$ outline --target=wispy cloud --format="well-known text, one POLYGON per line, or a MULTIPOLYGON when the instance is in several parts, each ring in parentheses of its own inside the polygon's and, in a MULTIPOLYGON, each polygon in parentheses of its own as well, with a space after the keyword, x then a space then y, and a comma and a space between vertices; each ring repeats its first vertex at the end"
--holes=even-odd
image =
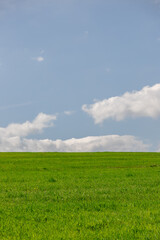
POLYGON ((31 139, 25 138, 34 133, 40 132, 45 128, 51 127, 56 119, 56 115, 48 115, 41 112, 32 122, 28 121, 24 123, 20 124, 11 124, 4 128, 0 128, 0 152, 13 152, 17 151, 19 152, 23 151, 36 152, 52 152, 56 151, 61 152, 84 152, 107 151, 148 151, 149 146, 142 141, 137 138, 133 136, 126 135, 126 136, 113 135, 103 136, 92 136, 78 139, 74 138, 66 140, 59 140, 61 139, 56 140, 42 139, 44 140, 31 139))
POLYGON ((75 113, 73 112, 75 111, 64 111, 64 114, 69 116, 75 113))
POLYGON ((160 84, 157 84, 151 87, 147 86, 146 86, 141 90, 139 91, 127 92, 121 96, 111 97, 112 98, 102 100, 90 105, 84 105, 83 104, 82 109, 91 116, 92 116, 95 122, 96 123, 100 123, 107 119, 111 118, 118 121, 122 120, 128 117, 136 118, 139 117, 146 117, 155 118, 159 116, 160 116, 160 84))
POLYGON ((17 108, 22 107, 28 106, 32 104, 32 102, 27 102, 25 103, 14 104, 10 105, 0 106, 0 111, 4 110, 17 108))
POLYGON ((37 61, 38 62, 43 62, 44 61, 44 57, 40 56, 38 57, 32 58, 32 59, 37 61))

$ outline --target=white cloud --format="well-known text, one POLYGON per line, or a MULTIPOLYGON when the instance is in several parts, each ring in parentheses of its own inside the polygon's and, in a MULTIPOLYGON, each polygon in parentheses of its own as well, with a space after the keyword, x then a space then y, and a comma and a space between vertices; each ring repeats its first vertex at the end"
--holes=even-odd
POLYGON ((4 139, 17 137, 24 137, 29 135, 35 133, 42 131, 42 129, 49 127, 53 125, 53 120, 56 120, 56 116, 54 115, 49 115, 42 113, 40 113, 32 122, 26 121, 25 123, 19 124, 13 123, 9 125, 5 128, 0 128, 0 137, 1 139, 6 138, 4 139))
POLYGON ((140 140, 133 136, 126 135, 126 136, 113 135, 103 136, 93 136, 77 139, 74 138, 66 140, 53 140, 45 139, 41 140, 31 139, 26 138, 28 135, 42 131, 45 128, 49 127, 53 125, 53 121, 57 119, 55 115, 48 115, 41 113, 31 122, 27 121, 21 124, 11 124, 4 128, 0 128, 0 152, 23 152, 21 151, 28 152, 26 151, 33 152, 56 152, 54 151, 63 152, 84 152, 107 151, 146 151, 149 149, 149 145, 145 144, 140 140))
POLYGON ((111 118, 118 121, 122 120, 128 117, 136 118, 137 117, 148 117, 155 118, 159 116, 160 116, 160 84, 157 84, 151 87, 147 86, 146 86, 141 90, 139 91, 127 92, 121 96, 111 97, 112 98, 102 100, 90 105, 84 105, 83 104, 82 109, 94 118, 95 123, 100 123, 107 119, 111 118))
POLYGON ((38 62, 43 62, 44 60, 45 59, 41 56, 37 57, 32 59, 36 60, 38 62))
POLYGON ((21 138, 18 136, 11 137, 7 138, 0 138, 0 151, 7 152, 5 151, 16 152, 14 151, 22 152, 20 151, 29 152, 97 152, 104 151, 127 152, 133 151, 139 152, 148 151, 149 147, 149 145, 145 144, 140 140, 134 137, 135 136, 129 136, 109 135, 107 136, 100 136, 96 137, 96 136, 82 138, 80 139, 74 139, 76 138, 65 140, 57 140, 53 141, 48 139, 40 140, 21 138))
POLYGON ((73 111, 64 111, 64 114, 69 116, 73 114, 75 112, 73 111))
POLYGON ((17 108, 31 105, 33 103, 29 102, 25 102, 27 103, 23 103, 8 105, 0 106, 0 111, 4 110, 17 108))

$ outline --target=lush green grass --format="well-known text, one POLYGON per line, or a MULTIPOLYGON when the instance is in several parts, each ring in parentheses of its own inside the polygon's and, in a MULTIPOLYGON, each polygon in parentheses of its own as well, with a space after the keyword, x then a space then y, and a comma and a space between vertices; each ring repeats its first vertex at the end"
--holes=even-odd
POLYGON ((50 153, 0 153, 0 240, 20 240, 33 239, 37 240, 70 239, 94 240, 135 239, 149 239, 160 240, 160 154, 156 153, 50 153))

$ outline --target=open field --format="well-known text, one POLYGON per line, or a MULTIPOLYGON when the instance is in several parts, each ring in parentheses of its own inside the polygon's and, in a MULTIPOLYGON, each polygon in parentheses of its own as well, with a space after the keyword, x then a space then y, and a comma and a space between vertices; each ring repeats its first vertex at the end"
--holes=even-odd
POLYGON ((160 153, 0 153, 0 240, 33 240, 73 239, 92 240, 137 239, 156 240, 160 239, 160 153))

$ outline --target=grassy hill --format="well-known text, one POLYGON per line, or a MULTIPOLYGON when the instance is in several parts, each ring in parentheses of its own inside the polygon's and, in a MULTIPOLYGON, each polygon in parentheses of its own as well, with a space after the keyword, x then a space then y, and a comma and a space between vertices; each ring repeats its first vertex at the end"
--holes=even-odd
POLYGON ((93 240, 112 240, 117 239, 128 240, 141 239, 156 240, 160 239, 160 153, 0 153, 0 240, 33 240, 60 240, 64 239, 68 240, 72 239, 93 240))

